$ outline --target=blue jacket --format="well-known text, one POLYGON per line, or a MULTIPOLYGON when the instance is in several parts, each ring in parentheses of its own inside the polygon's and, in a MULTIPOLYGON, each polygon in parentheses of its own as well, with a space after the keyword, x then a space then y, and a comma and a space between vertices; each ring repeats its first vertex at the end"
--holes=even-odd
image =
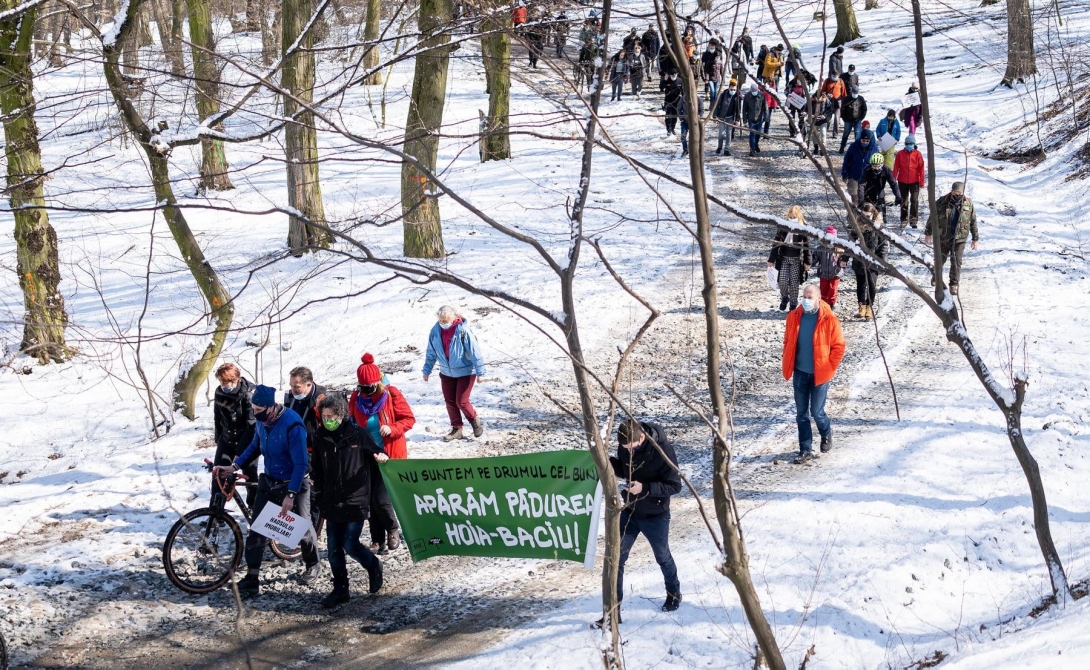
POLYGON ((900 123, 896 118, 892 120, 892 126, 888 117, 884 117, 878 124, 876 130, 876 136, 879 137, 887 133, 891 134, 895 139, 899 141, 901 137, 901 128, 900 123))
POLYGON ((470 375, 484 376, 485 372, 483 360, 476 338, 469 329, 467 321, 463 321, 455 327, 455 332, 450 345, 450 358, 446 357, 441 337, 442 330, 439 324, 435 324, 430 332, 425 362, 422 372, 430 375, 437 361, 439 365, 440 373, 449 377, 462 377, 470 375))
POLYGON ((863 130, 859 139, 851 144, 844 157, 841 173, 841 178, 860 181, 869 163, 870 156, 878 150, 870 130, 863 130), (863 136, 871 139, 868 146, 865 150, 861 143, 863 136))
POLYGON ((283 412, 270 429, 261 421, 256 421, 254 438, 241 456, 235 458, 235 464, 243 467, 260 454, 264 456, 264 469, 266 474, 275 479, 289 481, 288 490, 298 494, 308 469, 307 432, 302 418, 294 411, 285 407, 283 412))

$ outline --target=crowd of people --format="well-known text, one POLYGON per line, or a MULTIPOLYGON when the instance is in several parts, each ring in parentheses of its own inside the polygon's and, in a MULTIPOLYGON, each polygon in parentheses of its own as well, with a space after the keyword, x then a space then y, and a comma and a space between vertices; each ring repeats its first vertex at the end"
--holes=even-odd
MULTIPOLYGON (((289 371, 290 388, 277 403, 276 389, 246 380, 235 363, 224 363, 214 372, 218 382, 214 402, 215 473, 219 476, 240 471, 259 486, 246 495, 255 519, 268 503, 312 521, 313 529, 324 520, 333 589, 322 601, 323 606, 333 607, 350 599, 346 556, 352 557, 368 572, 370 593, 380 591, 383 579, 381 556, 402 547, 399 524, 377 464, 408 457, 407 436, 416 419, 405 396, 391 384, 370 353, 365 353, 356 371, 356 385, 351 391, 330 389, 315 383, 311 369, 301 366, 289 371), (360 541, 365 521, 369 526, 370 542, 366 546, 360 541), (264 472, 257 473, 257 456, 263 456, 264 472)), ((443 306, 429 335, 422 374, 426 383, 437 366, 451 429, 442 439, 449 442, 463 438, 464 422, 468 421, 476 438, 485 432, 470 398, 476 379, 486 372, 477 340, 465 319, 449 306, 443 306)), ((259 533, 249 532, 245 548, 246 575, 237 583, 240 593, 255 596, 260 590, 260 569, 268 539, 259 533)), ((305 585, 314 585, 322 572, 314 529, 301 542, 304 568, 298 580, 305 585)))

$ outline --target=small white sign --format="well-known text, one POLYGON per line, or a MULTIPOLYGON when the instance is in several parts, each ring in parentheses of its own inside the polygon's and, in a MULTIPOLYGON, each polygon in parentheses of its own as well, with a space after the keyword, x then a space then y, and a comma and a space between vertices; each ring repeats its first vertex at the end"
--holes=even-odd
POLYGON ((883 152, 885 152, 892 148, 898 143, 891 133, 887 133, 878 138, 878 143, 879 149, 883 152))
POLYGON ((920 105, 921 101, 919 93, 910 93, 905 95, 902 99, 902 103, 903 107, 910 107, 920 105))
POLYGON ((281 506, 272 501, 268 501, 251 525, 252 531, 270 538, 291 549, 297 547, 304 536, 312 527, 310 520, 292 512, 285 514, 280 513, 281 506))
POLYGON ((806 103, 806 98, 803 96, 796 93, 790 93, 787 97, 787 102, 789 106, 795 109, 802 109, 806 103))

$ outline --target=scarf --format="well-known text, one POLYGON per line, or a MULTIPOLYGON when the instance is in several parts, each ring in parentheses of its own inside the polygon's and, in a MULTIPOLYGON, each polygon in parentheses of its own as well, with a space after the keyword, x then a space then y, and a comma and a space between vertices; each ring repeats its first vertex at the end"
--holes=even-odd
POLYGON ((263 422, 267 428, 271 428, 281 416, 284 410, 283 404, 275 404, 266 410, 266 417, 263 422))
POLYGON ((375 415, 382 410, 387 401, 389 395, 389 391, 384 391, 377 401, 371 397, 361 393, 357 393, 356 404, 357 409, 365 416, 368 417, 375 415))

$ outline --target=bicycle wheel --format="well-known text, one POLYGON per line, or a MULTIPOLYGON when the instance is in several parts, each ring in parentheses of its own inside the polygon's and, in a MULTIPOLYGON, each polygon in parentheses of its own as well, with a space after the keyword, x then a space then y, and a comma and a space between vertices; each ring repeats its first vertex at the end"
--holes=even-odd
POLYGON ((163 564, 167 577, 175 586, 189 593, 202 594, 217 590, 229 582, 232 574, 241 564, 243 556, 243 535, 236 520, 225 512, 216 512, 211 508, 203 508, 189 512, 176 522, 166 537, 163 549, 163 564))

